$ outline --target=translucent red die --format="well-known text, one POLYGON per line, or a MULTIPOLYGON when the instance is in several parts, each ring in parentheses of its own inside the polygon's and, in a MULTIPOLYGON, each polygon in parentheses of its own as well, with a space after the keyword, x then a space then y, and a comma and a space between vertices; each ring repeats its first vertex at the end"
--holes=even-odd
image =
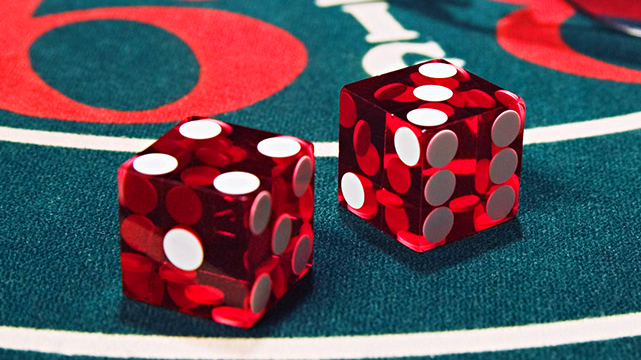
POLYGON ((253 326, 312 266, 313 256, 314 157, 312 143, 296 138, 229 124, 213 119, 193 117, 178 124, 149 147, 123 164, 118 171, 120 235, 123 291, 127 297, 229 325, 246 328, 253 326))
POLYGON ((444 60, 434 60, 343 86, 340 97, 339 164, 339 201, 347 209, 411 249, 420 252, 451 242, 514 218, 518 210, 525 104, 520 97, 444 60))

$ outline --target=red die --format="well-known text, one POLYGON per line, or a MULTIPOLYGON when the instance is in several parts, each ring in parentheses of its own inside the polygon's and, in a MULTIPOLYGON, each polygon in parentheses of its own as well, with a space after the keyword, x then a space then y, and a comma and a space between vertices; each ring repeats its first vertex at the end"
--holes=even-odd
POLYGON ((525 106, 520 97, 443 60, 435 60, 346 85, 340 95, 339 163, 339 202, 349 210, 413 250, 422 252, 503 222, 516 216, 518 206, 525 106))
POLYGON ((123 293, 128 297, 229 325, 249 328, 295 283, 312 267, 314 164, 313 145, 307 141, 204 118, 191 118, 177 125, 148 148, 123 164, 118 173, 123 293))

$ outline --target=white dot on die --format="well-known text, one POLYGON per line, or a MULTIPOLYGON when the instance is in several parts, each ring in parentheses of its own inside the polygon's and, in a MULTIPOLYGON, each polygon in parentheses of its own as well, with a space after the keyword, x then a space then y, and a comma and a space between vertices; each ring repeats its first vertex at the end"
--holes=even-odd
POLYGON ((401 127, 396 132, 394 136, 394 143, 397 154, 402 162, 409 166, 413 166, 417 164, 420 156, 420 145, 418 139, 412 130, 406 127, 401 127))
POLYGON ((286 214, 282 214, 277 220, 273 231, 272 238, 272 252, 276 255, 280 255, 287 247, 291 238, 292 228, 292 217, 286 214))
POLYGON ((249 222, 249 227, 251 232, 255 235, 257 235, 263 232, 267 225, 271 216, 271 211, 272 199, 271 194, 267 191, 263 191, 258 194, 254 200, 250 209, 249 222))
POLYGON ((444 101, 450 99, 453 95, 453 91, 446 87, 438 85, 424 85, 416 88, 413 92, 414 96, 422 100, 426 101, 437 102, 444 101))
POLYGON ((458 139, 456 134, 450 130, 442 130, 431 139, 428 145, 426 153, 427 159, 430 165, 438 168, 447 165, 454 157, 458 149, 458 139))
POLYGON ((434 78, 448 78, 456 75, 458 70, 452 65, 444 63, 430 63, 420 66, 418 70, 421 74, 427 77, 434 78))
POLYGON ((344 174, 341 180, 341 189, 343 196, 345 200, 349 206, 355 209, 360 209, 364 205, 365 197, 364 189, 362 184, 360 180, 354 173, 349 172, 344 174))
POLYGON ((192 121, 185 123, 179 127, 179 133, 183 136, 187 138, 199 140, 213 138, 220 134, 223 128, 216 122, 210 119, 204 119, 202 120, 198 120, 192 121))
POLYGON ((178 268, 187 271, 191 271, 199 268, 202 263, 204 258, 204 254, 201 242, 197 235, 188 230, 181 228, 174 228, 167 232, 163 240, 163 249, 169 261, 178 268))
POLYGON ((296 246, 292 260, 292 271, 297 275, 301 273, 305 268, 309 260, 312 250, 312 246, 311 239, 308 235, 303 235, 300 239, 296 246))
POLYGON ((456 183, 456 177, 452 171, 445 169, 439 171, 430 177, 426 184, 424 192, 424 197, 429 204, 433 206, 438 206, 446 202, 454 192, 456 183))
POLYGON ((507 216, 510 211, 514 205, 515 199, 515 193, 513 189, 508 185, 504 185, 495 190, 489 198, 487 202, 487 213, 490 218, 494 220, 499 220, 507 216))
POLYGON ((260 185, 260 179, 251 173, 237 171, 220 174, 213 180, 213 186, 220 192, 231 195, 240 195, 250 193, 257 189, 260 185))
POLYGON ((410 111, 407 115, 407 119, 411 122, 416 125, 425 127, 432 126, 438 126, 444 124, 448 119, 448 115, 444 112, 440 110, 434 109, 424 108, 420 108, 410 111))
POLYGON ((503 183, 509 179, 515 172, 518 164, 518 156, 515 150, 509 148, 505 148, 495 155, 490 164, 490 168, 489 173, 490 178, 495 184, 499 184, 503 183))
POLYGON ((293 173, 293 177, 292 181, 293 191, 296 197, 300 197, 304 194, 307 189, 310 182, 313 174, 313 170, 312 161, 309 156, 303 156, 298 162, 295 168, 293 173))
POLYGON ((445 238, 448 235, 452 228, 454 219, 453 214, 449 208, 445 207, 440 207, 433 210, 427 217, 423 225, 423 236, 430 242, 438 242, 445 238))
POLYGON ((177 159, 170 155, 159 153, 152 153, 138 156, 133 162, 133 168, 140 173, 148 175, 161 175, 169 173, 177 168, 178 164, 177 159))
POLYGON ((503 147, 507 146, 515 140, 520 130, 521 124, 521 120, 517 112, 513 110, 507 110, 500 114, 495 120, 491 130, 491 137, 493 142, 496 146, 503 147))
POLYGON ((283 158, 292 156, 296 154, 300 151, 301 147, 300 143, 293 139, 289 137, 285 136, 279 136, 262 140, 258 143, 257 148, 260 153, 266 156, 274 158, 283 158))
POLYGON ((256 280, 252 288, 250 295, 250 308, 252 312, 257 313, 262 312, 265 308, 271 295, 272 283, 270 276, 266 273, 262 273, 256 280))

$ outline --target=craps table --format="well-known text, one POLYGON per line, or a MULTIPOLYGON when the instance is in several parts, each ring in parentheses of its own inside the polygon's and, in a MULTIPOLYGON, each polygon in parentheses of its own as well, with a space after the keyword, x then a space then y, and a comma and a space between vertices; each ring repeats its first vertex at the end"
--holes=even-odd
MULTIPOLYGON (((628 359, 641 357, 641 60, 641 39, 611 29, 561 0, 441 0, 435 1, 301 0, 297 1, 215 0, 27 0, 6 2, 0 11, 0 316, 0 357, 10 359, 244 359, 352 359, 405 357, 455 359, 628 359), (121 294, 117 168, 184 118, 194 115, 208 116, 235 124, 299 137, 314 142, 316 161, 314 267, 252 330, 237 329, 128 299, 121 294), (521 96, 527 105, 518 218, 422 254, 411 251, 338 205, 337 196, 339 93, 343 85, 427 60, 441 57, 521 96)), ((641 5, 621 0, 605 3, 582 1, 605 15, 637 25, 641 24, 641 5)))

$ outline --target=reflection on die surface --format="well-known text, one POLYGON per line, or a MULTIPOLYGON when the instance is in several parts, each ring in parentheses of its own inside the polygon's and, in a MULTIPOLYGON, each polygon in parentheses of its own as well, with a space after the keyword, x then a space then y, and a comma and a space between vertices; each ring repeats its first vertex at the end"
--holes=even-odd
POLYGON ((444 60, 435 60, 345 85, 340 94, 339 164, 339 202, 350 211, 413 250, 422 252, 488 228, 515 217, 518 209, 525 105, 520 97, 444 60))
POLYGON ((312 267, 314 184, 314 164, 313 145, 308 141, 199 117, 192 117, 178 124, 149 147, 119 167, 118 174, 123 294, 131 298, 233 326, 247 328, 252 326, 312 267))

